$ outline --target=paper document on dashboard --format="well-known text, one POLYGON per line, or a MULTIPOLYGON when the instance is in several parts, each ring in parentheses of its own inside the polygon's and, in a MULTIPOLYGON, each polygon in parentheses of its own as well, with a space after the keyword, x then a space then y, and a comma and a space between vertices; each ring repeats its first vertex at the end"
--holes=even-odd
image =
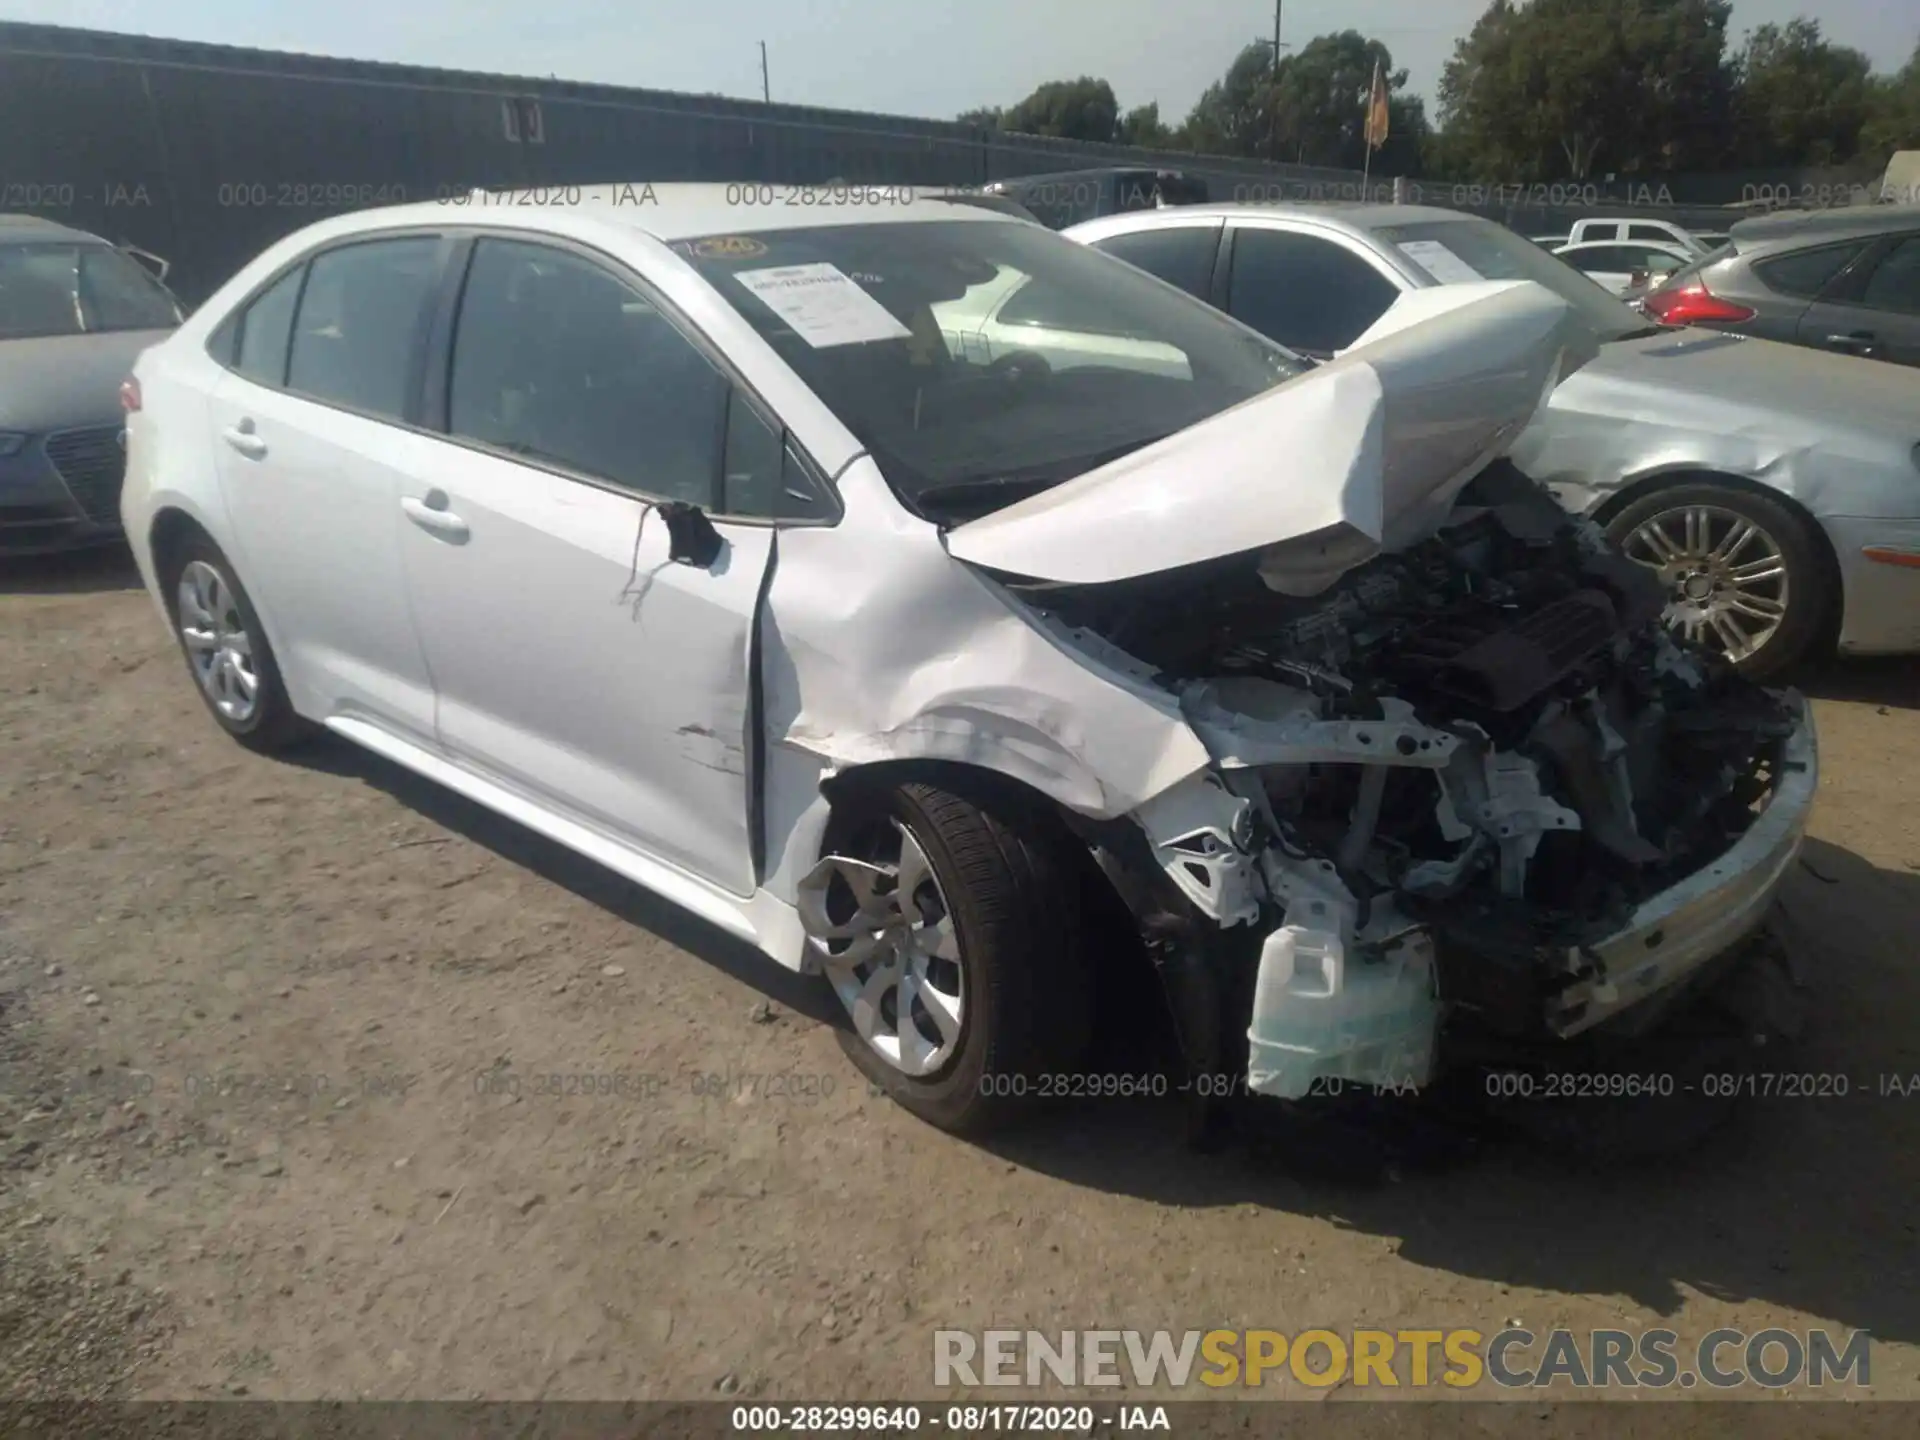
POLYGON ((911 332, 849 276, 830 263, 814 263, 738 272, 733 276, 814 348, 911 338, 911 332))
POLYGON ((1485 278, 1442 242, 1430 240, 1402 241, 1399 247, 1406 256, 1424 269, 1434 279, 1443 284, 1474 283, 1485 278))

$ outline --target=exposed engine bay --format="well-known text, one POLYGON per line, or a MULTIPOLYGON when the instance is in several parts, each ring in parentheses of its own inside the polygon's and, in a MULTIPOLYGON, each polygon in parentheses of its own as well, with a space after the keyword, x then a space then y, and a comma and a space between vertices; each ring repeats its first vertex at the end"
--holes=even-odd
POLYGON ((1642 903, 1711 866, 1747 834, 1781 775, 1797 705, 1675 641, 1660 623, 1666 597, 1656 575, 1615 552, 1592 523, 1572 518, 1540 487, 1502 460, 1475 478, 1437 535, 1353 569, 1316 596, 1281 594, 1243 564, 1167 576, 1163 585, 1019 588, 1058 623, 1124 652, 1175 694, 1244 808, 1231 826, 1197 825, 1184 835, 1176 798, 1143 819, 1156 833, 1163 865, 1197 908, 1221 925, 1279 922, 1286 972, 1312 976, 1306 995, 1330 993, 1384 963, 1410 987, 1407 964, 1434 966, 1437 997, 1503 1033, 1575 1032, 1599 1012, 1571 995, 1607 994, 1605 966, 1586 948, 1619 930, 1642 903))

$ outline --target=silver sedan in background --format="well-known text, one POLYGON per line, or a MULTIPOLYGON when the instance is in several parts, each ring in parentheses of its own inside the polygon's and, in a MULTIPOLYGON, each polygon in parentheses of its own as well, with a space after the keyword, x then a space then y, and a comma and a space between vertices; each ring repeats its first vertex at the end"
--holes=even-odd
POLYGON ((1920 375, 1906 368, 1701 329, 1658 327, 1525 238, 1488 220, 1425 206, 1357 205, 1203 206, 1102 218, 1065 232, 1204 298, 1277 342, 1314 357, 1329 357, 1416 316, 1435 287, 1512 280, 1536 281, 1571 302, 1603 341, 1599 357, 1565 380, 1511 455, 1571 509, 1597 518, 1632 557, 1657 570, 1669 587, 1668 621, 1677 631, 1707 640, 1752 676, 1775 676, 1817 652, 1898 653, 1920 652, 1920 375))

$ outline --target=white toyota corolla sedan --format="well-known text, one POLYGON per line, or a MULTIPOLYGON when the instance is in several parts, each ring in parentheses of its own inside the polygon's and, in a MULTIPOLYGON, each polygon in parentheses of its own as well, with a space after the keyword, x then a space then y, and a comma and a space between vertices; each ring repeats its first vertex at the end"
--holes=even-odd
POLYGON ((1167 988, 1195 1092, 1299 1098, 1342 1083, 1423 1086, 1447 1055, 1642 1029, 1747 955, 1800 839, 1814 785, 1814 736, 1798 697, 1753 686, 1663 632, 1659 584, 1501 458, 1561 378, 1593 352, 1565 302, 1526 282, 1471 287, 1335 362, 1313 367, 1167 284, 1035 225, 954 198, 858 189, 756 208, 715 187, 612 188, 560 209, 504 195, 359 213, 310 226, 261 255, 137 365, 129 381, 125 529, 211 717, 240 743, 270 751, 320 726, 499 811, 744 937, 784 966, 823 972, 849 1012, 844 1045, 869 1076, 934 1124, 976 1130, 1035 1095, 1163 1092, 1164 1075, 1086 1073, 1095 992, 1115 962, 1111 916, 1128 917, 1167 988), (991 307, 992 336, 954 325, 991 307))

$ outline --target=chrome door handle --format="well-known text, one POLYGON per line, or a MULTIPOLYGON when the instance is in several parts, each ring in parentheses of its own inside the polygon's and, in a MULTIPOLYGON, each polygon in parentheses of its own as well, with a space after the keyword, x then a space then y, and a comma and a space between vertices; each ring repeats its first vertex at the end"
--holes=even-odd
POLYGON ((224 440, 235 450, 244 456, 253 459, 262 458, 266 453, 268 448, 265 441, 254 433, 249 422, 244 422, 240 425, 222 431, 224 440))
POLYGON ((457 543, 462 543, 470 537, 470 530, 466 522, 447 508, 449 502, 445 492, 436 489, 429 492, 425 498, 403 497, 400 504, 407 517, 417 525, 431 533, 457 543))
POLYGON ((1877 336, 1872 332, 1855 332, 1847 334, 1832 334, 1825 338, 1829 345, 1849 349, 1869 349, 1877 343, 1877 336))

